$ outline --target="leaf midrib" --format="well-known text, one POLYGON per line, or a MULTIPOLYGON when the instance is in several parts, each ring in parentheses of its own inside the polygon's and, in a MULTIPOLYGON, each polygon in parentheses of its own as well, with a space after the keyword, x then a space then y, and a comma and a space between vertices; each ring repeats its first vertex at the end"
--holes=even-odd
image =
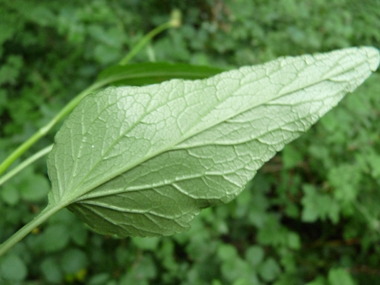
MULTIPOLYGON (((268 130, 259 135, 260 136, 253 137, 247 140, 241 141, 237 143, 235 141, 234 145, 245 144, 251 141, 259 138, 266 135, 271 132, 275 130, 280 129, 285 126, 296 121, 306 119, 311 116, 308 114, 298 118, 298 120, 288 122, 284 124, 268 130)), ((220 146, 228 146, 232 143, 203 143, 201 144, 194 145, 183 147, 172 147, 171 151, 172 150, 179 150, 184 149, 197 148, 207 146, 215 145, 220 146)), ((161 183, 151 184, 151 187, 160 187, 178 182, 180 181, 203 177, 206 175, 192 175, 194 176, 178 179, 178 180, 161 183)), ((125 189, 104 193, 106 194, 91 195, 88 197, 78 199, 77 202, 85 200, 118 194, 125 192, 125 189)), ((149 185, 142 185, 144 186, 132 187, 128 187, 128 192, 132 192, 146 190, 149 185)), ((207 173, 207 176, 210 175, 220 175, 215 173, 207 173)), ((256 158, 259 160, 263 161, 262 159, 256 158)), ((191 197, 195 199, 197 197, 191 197)), ((126 170, 126 172, 128 171, 130 170, 126 170)), ((229 173, 231 172, 227 172, 227 174, 229 173)))

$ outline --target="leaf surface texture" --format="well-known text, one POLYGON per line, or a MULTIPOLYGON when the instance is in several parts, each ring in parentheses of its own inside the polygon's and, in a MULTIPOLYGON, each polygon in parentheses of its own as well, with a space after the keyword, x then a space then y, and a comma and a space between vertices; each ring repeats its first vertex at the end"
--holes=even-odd
POLYGON ((122 236, 145 236, 168 235, 188 229, 189 223, 202 208, 228 202, 238 195, 260 167, 287 143, 295 139, 342 99, 347 92, 351 92, 366 79, 379 65, 379 52, 373 47, 343 49, 323 54, 281 58, 258 66, 244 67, 201 80, 171 80, 158 84, 141 87, 119 87, 106 89, 83 99, 66 121, 56 136, 55 145, 48 159, 48 168, 53 187, 49 197, 50 203, 66 206, 98 232, 122 236))

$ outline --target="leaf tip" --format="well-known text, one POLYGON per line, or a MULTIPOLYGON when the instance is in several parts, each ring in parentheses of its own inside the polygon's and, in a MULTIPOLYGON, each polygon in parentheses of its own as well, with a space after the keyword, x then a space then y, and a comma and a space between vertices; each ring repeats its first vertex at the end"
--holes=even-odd
POLYGON ((365 51, 367 55, 370 67, 370 68, 373 72, 377 70, 379 66, 380 62, 380 52, 377 48, 373 47, 361 47, 361 49, 365 51))

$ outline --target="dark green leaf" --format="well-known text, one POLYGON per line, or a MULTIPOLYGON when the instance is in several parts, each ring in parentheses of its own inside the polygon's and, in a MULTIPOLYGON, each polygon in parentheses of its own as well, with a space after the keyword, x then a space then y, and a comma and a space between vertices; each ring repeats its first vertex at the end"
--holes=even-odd
POLYGON ((224 71, 223 69, 205 66, 199 66, 181 63, 166 63, 162 62, 154 63, 146 63, 130 64, 122 66, 118 65, 107 68, 100 73, 96 82, 103 82, 107 85, 120 86, 124 85, 137 86, 153 84, 158 83, 172 79, 201 79, 213 76, 224 71))

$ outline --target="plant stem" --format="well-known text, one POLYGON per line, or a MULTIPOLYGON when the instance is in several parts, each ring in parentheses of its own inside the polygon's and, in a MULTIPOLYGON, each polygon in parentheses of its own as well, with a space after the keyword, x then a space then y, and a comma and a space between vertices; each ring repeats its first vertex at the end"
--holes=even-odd
POLYGON ((151 31, 142 38, 134 47, 119 63, 119 65, 126 65, 142 48, 158 34, 162 32, 167 29, 180 26, 181 22, 181 15, 179 11, 175 9, 172 13, 170 21, 163 24, 162 24, 151 31))
POLYGON ((35 228, 45 221, 51 216, 58 211, 64 207, 65 206, 59 205, 48 205, 44 210, 31 221, 19 230, 3 243, 0 246, 0 257, 17 243, 20 241, 35 228))
POLYGON ((171 23, 167 22, 157 27, 144 36, 134 47, 119 63, 121 65, 126 65, 142 48, 155 36, 163 31, 172 27, 171 23))
POLYGON ((6 182, 8 180, 24 169, 26 167, 43 156, 50 152, 53 146, 53 144, 47 147, 46 147, 33 155, 18 165, 13 169, 8 172, 7 173, 0 177, 0 186, 6 182))
POLYGON ((42 137, 47 134, 50 129, 58 122, 71 112, 74 107, 87 95, 92 92, 101 87, 103 87, 103 83, 96 82, 90 86, 75 97, 53 118, 50 122, 40 129, 31 137, 21 145, 14 151, 8 157, 0 166, 0 175, 19 157, 27 150, 37 141, 42 137))

